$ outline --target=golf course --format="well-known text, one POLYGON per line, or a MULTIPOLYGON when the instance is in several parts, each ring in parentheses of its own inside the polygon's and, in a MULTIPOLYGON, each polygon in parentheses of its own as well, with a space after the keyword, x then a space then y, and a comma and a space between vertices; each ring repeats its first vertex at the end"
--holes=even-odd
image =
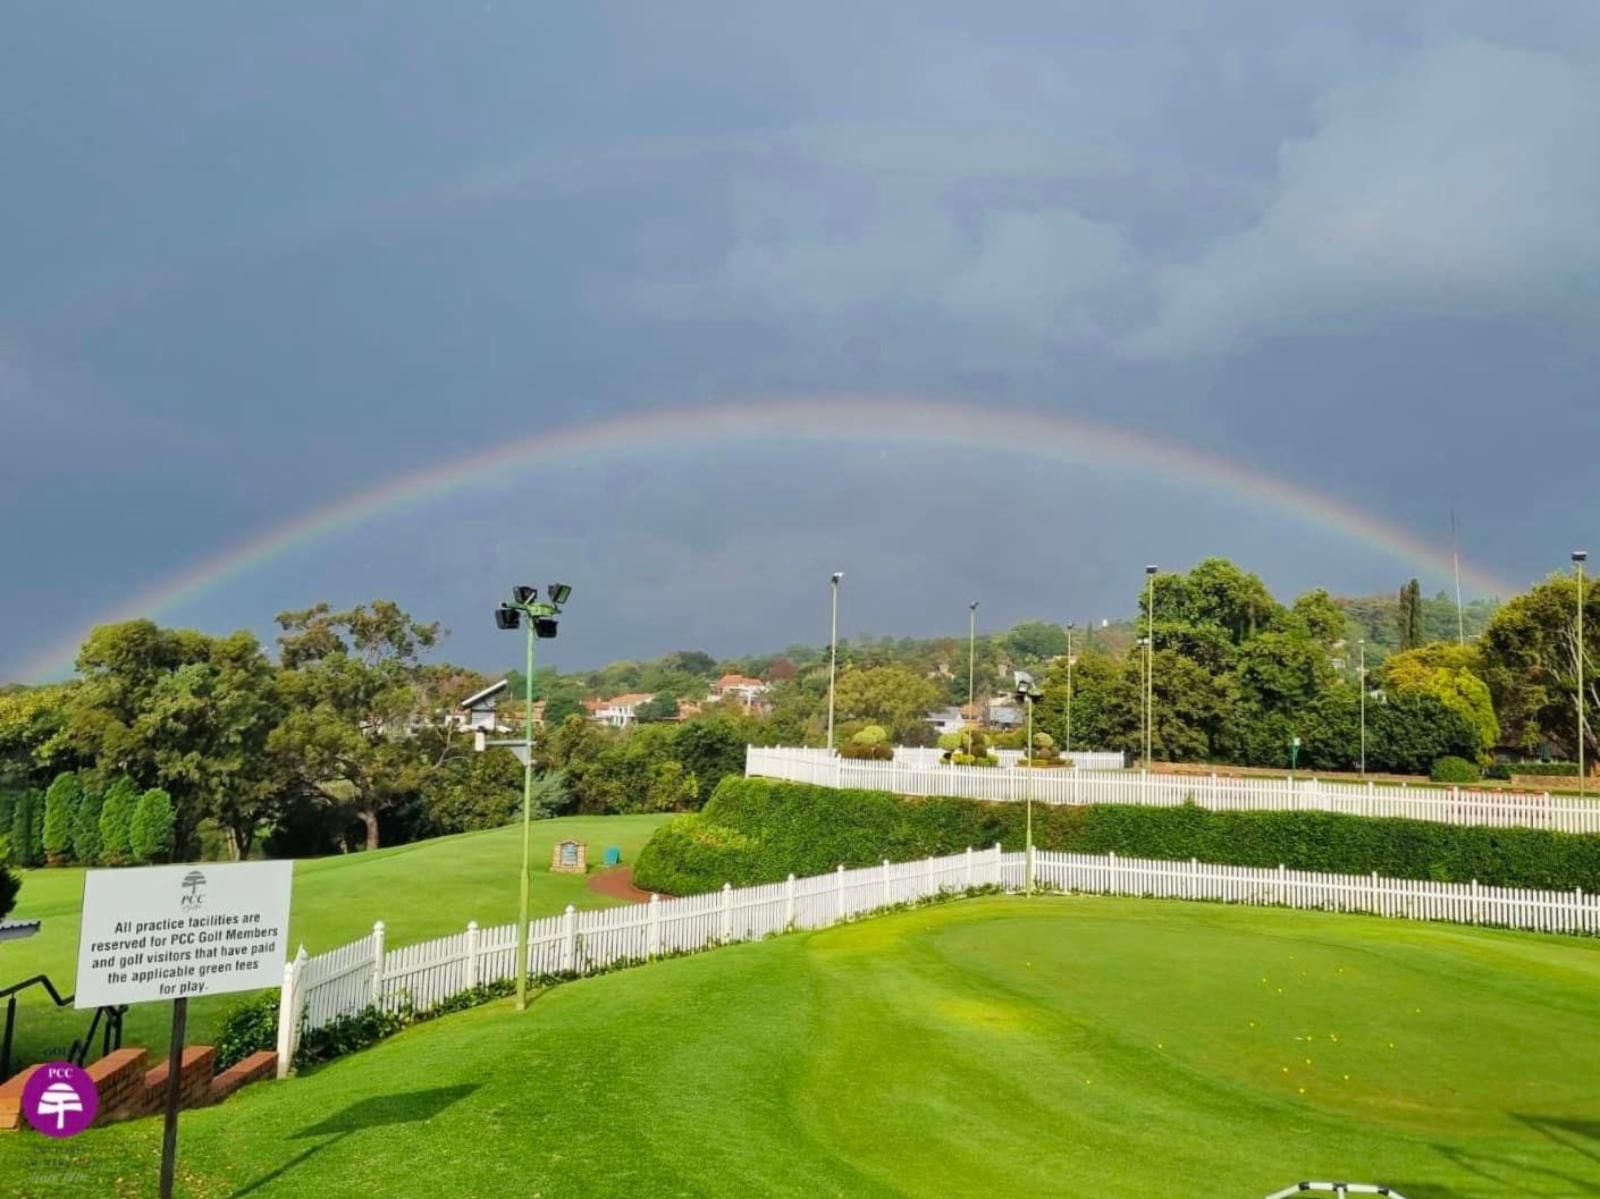
MULTIPOLYGON (((289 945, 305 944, 309 953, 322 953, 368 934, 376 920, 385 920, 390 948, 462 930, 470 919, 486 925, 515 920, 518 899, 517 880, 521 857, 521 825, 429 840, 366 853, 296 861, 295 865, 289 945)), ((67 995, 74 985, 84 870, 76 868, 25 871, 13 919, 43 921, 38 935, 0 947, 3 975, 11 983, 44 973, 67 995)), ((552 845, 566 837, 587 841, 597 861, 604 846, 618 845, 629 862, 664 817, 653 815, 561 818, 534 823, 531 910, 536 917, 559 912, 569 904, 582 908, 608 906, 615 902, 589 890, 584 877, 548 871, 552 845)), ((25 1063, 65 1056, 69 1045, 87 1030, 92 1013, 55 1008, 37 986, 20 995, 13 1059, 25 1063)), ((132 1006, 126 1017, 124 1042, 162 1052, 168 1042, 170 1007, 160 1003, 132 1006)), ((207 1043, 223 1013, 243 996, 200 998, 190 1004, 188 1042, 207 1043)))
MULTIPOLYGON (((1150 900, 1044 896, 968 898, 622 971, 545 990, 521 1015, 504 1000, 414 1027, 367 1050, 182 1117, 177 1193, 193 1196, 270 1195, 866 1195, 1261 1196, 1304 1177, 1383 1182, 1412 1199, 1600 1195, 1600 946, 1589 941, 1330 914, 1150 900)), ((150 1194, 159 1157, 160 1120, 98 1127, 65 1142, 29 1135, 0 1137, 0 1176, 9 1195, 150 1194)), ((452 928, 462 909, 418 884, 412 899, 452 928)))

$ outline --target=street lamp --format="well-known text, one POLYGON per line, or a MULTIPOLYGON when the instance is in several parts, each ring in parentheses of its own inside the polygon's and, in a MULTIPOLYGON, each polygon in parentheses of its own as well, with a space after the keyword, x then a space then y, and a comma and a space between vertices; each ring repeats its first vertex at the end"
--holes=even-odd
POLYGON ((839 586, 843 572, 836 571, 831 574, 832 598, 832 621, 831 625, 827 733, 827 746, 831 752, 834 744, 835 685, 837 653, 837 625, 839 586))
POLYGON ((1359 662, 1358 671, 1360 694, 1360 772, 1363 778, 1366 774, 1366 725, 1365 716, 1367 693, 1367 671, 1365 665, 1365 639, 1358 641, 1359 653, 1359 662))
POLYGON ((512 600, 495 610, 496 626, 503 630, 515 630, 526 618, 527 638, 525 687, 525 736, 522 858, 516 952, 516 1009, 526 1010, 526 991, 528 972, 528 936, 530 912, 531 802, 533 783, 533 694, 536 639, 553 638, 557 635, 557 617, 571 592, 570 586, 560 583, 547 585, 548 602, 538 602, 536 588, 523 585, 514 586, 512 600))
POLYGON ((1145 567, 1147 579, 1147 613, 1145 723, 1145 767, 1148 772, 1152 764, 1153 716, 1153 653, 1154 601, 1153 584, 1158 568, 1154 563, 1145 567))
POLYGON ((1070 762, 1072 738, 1072 709, 1073 687, 1072 673, 1074 665, 1074 658, 1072 648, 1072 633, 1075 627, 1074 622, 1068 621, 1065 626, 1067 642, 1067 689, 1065 709, 1066 722, 1065 733, 1065 751, 1070 762))
POLYGON ((1577 715, 1578 721, 1577 754, 1579 797, 1583 798, 1585 791, 1585 737, 1586 729, 1584 691, 1584 663, 1585 655, 1583 611, 1584 599, 1584 565, 1588 553, 1574 550, 1571 556, 1576 568, 1577 582, 1577 633, 1576 648, 1577 670, 1577 715))
MULTIPOLYGON (((1030 673, 1018 670, 1014 672, 1015 693, 1024 701, 1026 712, 1026 759, 1029 769, 1033 767, 1033 708, 1035 700, 1042 696, 1030 673)), ((1034 853, 1031 816, 1033 792, 1032 774, 1027 776, 1025 853, 1026 869, 1026 890, 1030 895, 1034 889, 1034 853)))
POLYGON ((972 756, 972 734, 970 722, 974 716, 975 690, 975 615, 980 602, 974 600, 969 603, 969 699, 963 723, 967 728, 967 755, 972 756))

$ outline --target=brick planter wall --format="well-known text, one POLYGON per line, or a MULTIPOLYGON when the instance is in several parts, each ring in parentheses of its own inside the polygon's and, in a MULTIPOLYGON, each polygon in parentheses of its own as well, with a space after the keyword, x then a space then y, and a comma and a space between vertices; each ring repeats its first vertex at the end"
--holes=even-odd
MULTIPOLYGON (((85 1068, 97 1087, 100 1105, 95 1125, 142 1117, 161 1112, 165 1109, 168 1063, 165 1059, 150 1067, 146 1048, 129 1046, 102 1057, 85 1068)), ((260 1051, 213 1077, 214 1049, 209 1046, 189 1046, 184 1049, 179 1070, 180 1107, 191 1108, 217 1103, 248 1083, 273 1078, 276 1071, 277 1053, 260 1051)), ((0 1132, 15 1131, 27 1127, 21 1115, 21 1098, 24 1085, 37 1066, 29 1067, 0 1085, 0 1132)))

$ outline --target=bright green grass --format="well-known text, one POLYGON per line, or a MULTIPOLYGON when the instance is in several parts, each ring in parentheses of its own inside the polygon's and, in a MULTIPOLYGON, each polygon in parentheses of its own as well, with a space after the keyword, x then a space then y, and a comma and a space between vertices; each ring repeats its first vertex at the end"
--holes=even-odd
MULTIPOLYGON (((1258 1197, 1306 1176, 1388 1182, 1412 1199, 1600 1195, 1600 945, 1589 942, 1313 913, 1098 898, 1039 897, 968 900, 666 962, 555 988, 518 1016, 505 1001, 432 1022, 291 1081, 256 1085, 221 1107, 183 1116, 179 1192, 202 1196, 1004 1195, 1258 1197)), ((147 1119, 57 1143, 31 1134, 0 1138, 0 1177, 23 1195, 144 1194, 155 1178, 161 1122, 147 1119)))
MULTIPOLYGON (((395 946, 459 931, 473 918, 482 926, 516 919, 522 826, 518 825, 426 841, 372 852, 298 861, 294 869, 290 947, 304 943, 309 953, 323 952, 368 934, 377 919, 387 923, 387 944, 395 946)), ((0 985, 7 985, 44 972, 67 994, 74 985, 83 878, 82 868, 25 871, 14 919, 42 919, 41 933, 27 940, 0 945, 0 985)), ((588 841, 593 862, 598 862, 605 846, 618 845, 629 862, 665 816, 647 816, 562 818, 534 823, 531 909, 537 917, 561 911, 569 903, 581 908, 607 906, 612 902, 588 891, 584 877, 548 871, 553 843, 569 837, 588 841)), ((38 988, 31 988, 19 1002, 17 1037, 12 1060, 23 1063, 64 1056, 71 1041, 85 1033, 93 1013, 54 1008, 38 988)), ((160 1053, 168 1043, 170 1006, 144 1003, 128 1011, 124 1043, 147 1046, 160 1053)), ((224 995, 190 1003, 188 1042, 207 1044, 222 1013, 241 997, 224 995)))

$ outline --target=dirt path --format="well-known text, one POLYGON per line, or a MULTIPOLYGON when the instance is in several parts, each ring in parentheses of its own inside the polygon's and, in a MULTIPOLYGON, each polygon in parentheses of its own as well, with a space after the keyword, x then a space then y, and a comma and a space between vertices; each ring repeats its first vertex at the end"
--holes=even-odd
POLYGON ((590 875, 587 880, 588 890, 612 898, 635 902, 648 902, 652 894, 633 885, 630 866, 620 866, 599 871, 590 875))

